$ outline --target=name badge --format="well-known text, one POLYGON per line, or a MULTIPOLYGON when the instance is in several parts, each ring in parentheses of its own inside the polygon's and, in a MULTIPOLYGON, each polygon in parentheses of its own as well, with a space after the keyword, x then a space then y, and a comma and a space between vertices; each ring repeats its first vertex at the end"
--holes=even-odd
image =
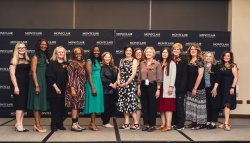
POLYGON ((145 85, 149 85, 149 80, 147 78, 145 81, 145 85))

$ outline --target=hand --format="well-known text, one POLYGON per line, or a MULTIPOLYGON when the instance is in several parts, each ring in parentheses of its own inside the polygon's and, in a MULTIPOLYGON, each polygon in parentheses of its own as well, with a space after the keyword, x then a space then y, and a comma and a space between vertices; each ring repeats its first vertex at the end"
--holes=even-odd
POLYGON ((173 94, 173 87, 169 87, 168 90, 168 92, 169 96, 173 94))
POLYGON ((197 89, 193 89, 192 92, 192 96, 195 96, 197 92, 197 89))
POLYGON ((212 92, 211 90, 212 96, 212 97, 216 97, 217 95, 217 88, 213 88, 212 92))
POLYGON ((156 93, 155 94, 156 99, 158 99, 160 95, 160 90, 157 89, 156 93))
POLYGON ((41 87, 37 86, 35 88, 36 95, 38 95, 40 92, 40 88, 41 87))
POLYGON ((120 83, 120 87, 125 87, 126 85, 126 83, 120 83))
POLYGON ((111 88, 116 89, 117 86, 116 83, 117 82, 113 83, 113 87, 111 88))
POLYGON ((141 96, 141 91, 138 87, 137 95, 138 93, 138 96, 141 96))
POLYGON ((231 88, 230 91, 230 95, 234 95, 234 88, 231 88))
POLYGON ((56 90, 56 93, 60 95, 61 94, 61 90, 57 87, 55 90, 56 90))
POLYGON ((71 93, 72 97, 76 97, 76 93, 75 89, 71 89, 71 93))
POLYGON ((92 95, 95 96, 97 95, 96 89, 94 88, 92 88, 92 95))
POLYGON ((14 89, 14 95, 19 95, 19 89, 20 88, 16 87, 14 89))

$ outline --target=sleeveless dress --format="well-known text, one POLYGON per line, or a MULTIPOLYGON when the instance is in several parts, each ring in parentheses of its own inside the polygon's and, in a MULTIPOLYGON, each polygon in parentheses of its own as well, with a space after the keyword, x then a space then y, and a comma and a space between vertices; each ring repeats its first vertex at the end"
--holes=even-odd
MULTIPOLYGON (((124 113, 132 113, 136 111, 137 103, 136 96, 135 91, 136 93, 136 84, 134 80, 134 78, 131 83, 124 87, 119 87, 118 90, 118 101, 117 106, 118 106, 117 110, 124 113)), ((125 83, 129 78, 132 74, 132 68, 133 60, 131 61, 129 61, 125 59, 121 59, 120 70, 120 82, 125 83)))
POLYGON ((47 99, 47 91, 46 74, 47 63, 46 62, 46 56, 43 54, 39 55, 41 56, 37 56, 37 67, 36 71, 37 77, 37 81, 39 85, 40 89, 40 93, 38 94, 36 94, 35 90, 35 86, 34 82, 32 78, 32 76, 30 76, 29 85, 28 102, 28 106, 27 104, 28 109, 33 110, 47 111, 49 109, 49 105, 47 99))
MULTIPOLYGON (((84 114, 99 113, 105 112, 104 111, 104 99, 103 88, 100 74, 101 68, 101 67, 98 60, 96 58, 95 60, 95 66, 92 62, 92 75, 93 83, 97 93, 97 95, 95 96, 92 95, 92 90, 90 85, 89 80, 87 80, 86 87, 86 98, 84 114)), ((89 59, 87 60, 91 62, 91 60, 89 59)))
POLYGON ((30 64, 18 64, 17 66, 16 64, 16 69, 15 74, 17 83, 19 90, 19 95, 14 95, 14 88, 13 84, 11 85, 12 89, 12 92, 14 96, 14 108, 17 110, 26 110, 27 108, 28 89, 29 87, 29 80, 30 64))
POLYGON ((230 90, 233 83, 234 77, 233 72, 232 74, 232 69, 235 64, 232 64, 230 68, 222 67, 220 69, 221 80, 220 89, 221 90, 220 92, 222 97, 222 101, 221 108, 224 108, 226 106, 232 110, 236 109, 236 88, 235 86, 234 93, 233 95, 230 95, 230 90))

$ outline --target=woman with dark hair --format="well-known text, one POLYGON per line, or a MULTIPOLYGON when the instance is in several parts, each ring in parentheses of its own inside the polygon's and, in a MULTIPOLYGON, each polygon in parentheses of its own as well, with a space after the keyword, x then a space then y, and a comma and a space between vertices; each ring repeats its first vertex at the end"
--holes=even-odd
POLYGON ((104 101, 103 88, 100 74, 101 68, 100 64, 101 60, 101 56, 100 47, 97 45, 96 45, 92 47, 90 51, 90 57, 91 58, 87 59, 86 66, 88 77, 86 85, 86 101, 84 113, 87 114, 91 114, 91 120, 89 125, 89 129, 93 131, 99 131, 99 128, 96 126, 95 121, 96 113, 103 113, 104 111, 104 101))
POLYGON ((216 61, 212 52, 207 52, 204 54, 205 70, 204 74, 205 84, 206 93, 207 111, 207 129, 214 129, 216 128, 216 124, 218 117, 220 102, 220 95, 217 95, 218 86, 220 81, 220 77, 218 65, 217 66, 216 61))
POLYGON ((137 60, 133 58, 133 47, 127 44, 124 48, 124 52, 125 58, 120 60, 119 68, 118 72, 117 81, 118 87, 119 85, 118 92, 118 97, 117 110, 123 113, 124 113, 125 123, 119 128, 122 129, 130 129, 129 117, 131 113, 133 118, 134 119, 134 123, 132 128, 136 129, 140 129, 139 121, 137 120, 136 111, 136 95, 135 91, 136 91, 135 87, 136 87, 135 83, 134 78, 136 74, 137 66, 137 60))
POLYGON ((51 130, 53 131, 57 131, 58 129, 62 130, 66 130, 66 129, 63 125, 63 119, 65 111, 65 91, 68 77, 67 66, 68 65, 66 55, 66 50, 63 46, 59 46, 55 48, 49 64, 47 69, 46 74, 48 85, 48 98, 50 103, 51 115, 51 130))
POLYGON ((42 128, 40 123, 41 119, 41 111, 47 111, 49 107, 47 99, 47 86, 46 77, 45 75, 48 62, 48 43, 46 39, 39 39, 37 45, 36 51, 34 56, 32 58, 31 66, 31 70, 32 78, 30 78, 29 87, 28 102, 28 106, 27 104, 28 109, 33 110, 35 121, 34 130, 38 132, 46 132, 46 129, 42 128))
POLYGON ((164 132, 164 131, 168 131, 172 130, 171 121, 172 123, 172 114, 176 107, 175 99, 175 89, 176 69, 176 65, 174 61, 172 61, 171 52, 172 51, 168 48, 163 48, 160 55, 160 61, 163 72, 163 83, 160 90, 159 107, 161 114, 162 125, 157 129, 159 129, 164 132))
POLYGON ((218 127, 223 129, 226 131, 230 131, 231 129, 230 123, 229 121, 230 115, 230 111, 236 109, 236 86, 238 81, 239 75, 237 66, 234 62, 234 57, 232 52, 230 51, 224 51, 221 57, 220 75, 221 79, 220 84, 220 93, 222 97, 222 105, 221 105, 224 110, 224 114, 225 118, 224 124, 222 124, 218 127))
POLYGON ((102 62, 101 77, 103 86, 104 98, 104 113, 101 114, 101 117, 103 122, 103 126, 107 128, 111 128, 114 126, 109 123, 110 119, 111 116, 114 115, 115 111, 116 90, 117 82, 116 84, 117 74, 117 68, 114 64, 114 60, 110 52, 104 52, 101 57, 102 57, 102 62))
POLYGON ((23 127, 23 124, 24 112, 27 108, 27 101, 29 82, 30 60, 28 56, 28 51, 24 43, 20 41, 15 45, 15 46, 12 59, 11 60, 9 68, 10 75, 12 84, 11 85, 12 93, 14 96, 14 107, 16 110, 16 119, 15 130, 18 132, 25 132, 30 131, 23 127))
POLYGON ((86 129, 79 125, 78 119, 79 115, 79 111, 84 109, 85 99, 85 92, 86 78, 85 63, 83 62, 84 56, 83 58, 84 53, 83 49, 79 47, 76 47, 71 50, 71 61, 67 68, 68 72, 68 81, 66 87, 65 100, 65 104, 67 108, 71 108, 72 123, 71 130, 73 131, 80 132, 86 129))
POLYGON ((187 52, 189 60, 188 61, 188 70, 187 68, 188 76, 187 83, 187 88, 186 109, 186 120, 189 120, 193 122, 186 127, 193 129, 191 130, 196 130, 205 128, 206 126, 207 119, 206 102, 206 93, 205 89, 204 72, 204 65, 202 55, 202 53, 199 45, 195 44, 191 44, 188 49, 187 52))

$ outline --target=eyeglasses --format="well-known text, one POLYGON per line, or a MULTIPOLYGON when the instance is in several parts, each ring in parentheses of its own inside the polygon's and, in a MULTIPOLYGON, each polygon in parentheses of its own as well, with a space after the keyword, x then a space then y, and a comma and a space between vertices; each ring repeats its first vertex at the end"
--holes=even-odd
POLYGON ((18 49, 25 49, 27 47, 18 47, 18 49))

